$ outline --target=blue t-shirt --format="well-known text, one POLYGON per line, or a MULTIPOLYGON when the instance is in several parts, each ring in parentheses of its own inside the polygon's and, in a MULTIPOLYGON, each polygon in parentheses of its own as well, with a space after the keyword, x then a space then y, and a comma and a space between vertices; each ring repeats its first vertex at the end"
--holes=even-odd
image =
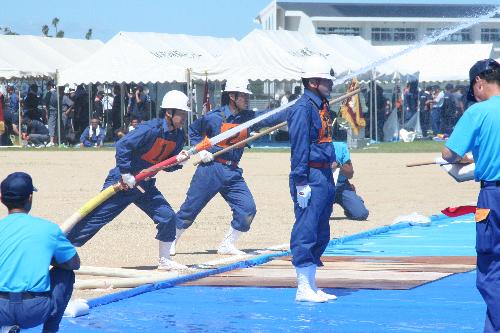
POLYGON ((50 285, 49 266, 53 257, 57 263, 63 263, 69 260, 76 254, 76 250, 63 234, 59 226, 46 220, 38 218, 22 213, 14 213, 0 220, 0 292, 22 292, 26 291, 39 292, 50 291, 50 285))
POLYGON ((494 96, 487 100, 473 105, 461 116, 445 146, 460 156, 464 156, 467 152, 472 151, 475 163, 475 177, 476 181, 484 180, 487 181, 496 181, 500 180, 500 96, 494 96))
MULTIPOLYGON (((332 142, 335 151, 336 161, 339 165, 343 165, 350 160, 350 154, 346 143, 342 142, 332 142)), ((347 178, 341 173, 339 173, 339 175, 336 186, 343 184, 347 181, 347 178)))

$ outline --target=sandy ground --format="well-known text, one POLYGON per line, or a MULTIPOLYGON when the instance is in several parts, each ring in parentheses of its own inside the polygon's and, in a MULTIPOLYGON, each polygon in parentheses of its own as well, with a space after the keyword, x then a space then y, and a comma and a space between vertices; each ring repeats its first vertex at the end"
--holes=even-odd
MULTIPOLYGON (((353 153, 352 158, 355 170, 354 183, 370 211, 369 220, 364 222, 346 220, 339 206, 334 206, 334 214, 331 220, 332 237, 339 237, 379 226, 391 224, 397 216, 416 212, 426 215, 436 214, 444 207, 475 203, 479 187, 473 182, 457 183, 437 166, 406 168, 405 163, 432 160, 437 154, 359 154, 353 153)), ((100 190, 108 170, 114 166, 114 151, 15 151, 1 150, 0 155, 0 179, 15 171, 24 171, 31 174, 39 191, 35 194, 32 214, 60 223, 100 190)), ((258 249, 289 242, 290 232, 294 221, 292 205, 288 187, 289 153, 250 152, 245 154, 241 164, 245 178, 254 196, 258 211, 250 232, 242 237, 239 243, 240 248, 245 250, 258 249)), ((83 265, 140 268, 153 267, 157 264, 158 244, 154 238, 156 229, 150 219, 136 207, 131 205, 120 216, 105 227, 79 251, 83 265)), ((191 228, 185 232, 179 245, 176 260, 185 264, 197 264, 221 258, 214 252, 231 222, 231 211, 220 196, 216 196, 201 213, 191 228)), ((176 211, 185 199, 185 194, 195 168, 189 163, 184 169, 173 173, 159 173, 156 184, 176 211)), ((102 292, 77 292, 76 296, 89 297, 102 292)), ((1 210, 0 217, 6 214, 6 210, 1 210)))

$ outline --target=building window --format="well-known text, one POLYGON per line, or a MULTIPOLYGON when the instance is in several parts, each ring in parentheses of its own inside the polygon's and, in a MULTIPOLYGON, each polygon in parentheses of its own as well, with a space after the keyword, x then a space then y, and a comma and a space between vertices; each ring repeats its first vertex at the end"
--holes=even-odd
POLYGON ((317 27, 316 29, 316 33, 319 34, 327 34, 327 30, 328 31, 326 27, 317 27))
POLYGON ((347 36, 360 36, 360 28, 354 27, 321 27, 321 26, 316 28, 316 33, 319 34, 335 34, 347 36))
POLYGON ((415 28, 395 28, 394 31, 393 40, 396 41, 415 41, 417 38, 417 29, 415 28))
POLYGON ((391 28, 372 28, 372 40, 375 41, 392 41, 393 39, 393 29, 391 28))
POLYGON ((500 29, 496 28, 482 28, 481 31, 481 41, 484 42, 499 42, 500 40, 500 29))
MULTIPOLYGON (((471 34, 471 30, 469 29, 462 29, 461 31, 448 35, 443 38, 442 38, 438 41, 453 42, 470 42, 472 41, 471 34)), ((429 28, 427 28, 427 36, 435 36, 443 31, 443 29, 429 28)))

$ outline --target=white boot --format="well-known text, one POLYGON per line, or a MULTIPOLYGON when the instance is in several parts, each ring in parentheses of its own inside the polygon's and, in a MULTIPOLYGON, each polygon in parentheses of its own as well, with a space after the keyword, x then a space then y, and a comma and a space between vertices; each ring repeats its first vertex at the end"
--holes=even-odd
POLYGON ((172 245, 170 249, 170 256, 175 256, 176 254, 176 246, 178 242, 178 241, 182 234, 186 229, 177 229, 176 227, 176 237, 172 244, 172 245))
POLYGON ((316 271, 317 267, 316 265, 312 265, 313 269, 311 269, 308 273, 308 278, 312 289, 319 295, 327 299, 328 300, 336 300, 338 296, 331 294, 329 294, 318 288, 317 289, 316 280, 316 271))
POLYGON ((297 277, 297 282, 298 286, 295 300, 299 302, 311 302, 320 303, 325 302, 329 299, 315 292, 312 288, 310 276, 315 275, 316 265, 311 265, 306 267, 296 267, 297 277))
POLYGON ((183 270, 188 269, 188 267, 172 260, 170 256, 170 252, 172 244, 172 242, 167 242, 159 241, 159 259, 158 270, 168 270, 166 271, 175 270, 183 270))
POLYGON ((237 240, 243 232, 237 230, 231 227, 221 243, 218 248, 217 253, 221 255, 245 255, 246 253, 236 248, 235 244, 237 240))

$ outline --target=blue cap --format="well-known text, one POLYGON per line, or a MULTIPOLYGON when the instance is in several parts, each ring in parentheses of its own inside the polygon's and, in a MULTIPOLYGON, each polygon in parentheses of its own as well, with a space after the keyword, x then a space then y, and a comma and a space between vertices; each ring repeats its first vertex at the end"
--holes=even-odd
POLYGON ((31 176, 26 173, 22 172, 16 172, 9 175, 2 181, 0 186, 1 190, 1 195, 2 199, 9 200, 20 200, 27 199, 33 192, 37 190, 33 185, 31 176))
POLYGON ((496 69, 500 69, 500 64, 492 58, 488 59, 481 60, 475 63, 471 68, 469 72, 469 81, 470 83, 467 98, 470 101, 476 102, 476 99, 474 95, 473 88, 474 83, 477 76, 489 70, 496 69))

